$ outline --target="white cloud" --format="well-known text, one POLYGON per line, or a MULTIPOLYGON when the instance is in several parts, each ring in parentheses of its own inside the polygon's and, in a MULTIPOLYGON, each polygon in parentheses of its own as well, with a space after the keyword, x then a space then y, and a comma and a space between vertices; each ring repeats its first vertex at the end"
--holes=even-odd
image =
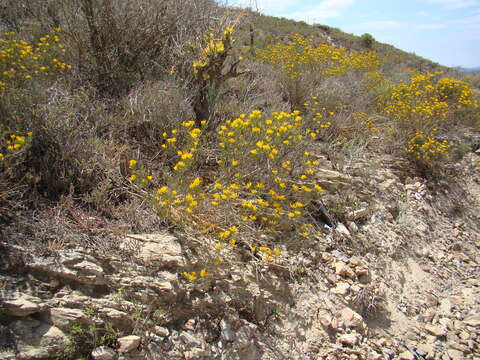
POLYGON ((479 4, 479 0, 429 0, 427 1, 434 4, 438 4, 448 9, 457 9, 470 7, 475 6, 479 4))
POLYGON ((356 0, 324 0, 319 3, 315 5, 307 6, 298 11, 288 14, 288 17, 298 20, 303 20, 312 23, 317 23, 322 22, 328 19, 340 16, 344 11, 355 4, 356 0))

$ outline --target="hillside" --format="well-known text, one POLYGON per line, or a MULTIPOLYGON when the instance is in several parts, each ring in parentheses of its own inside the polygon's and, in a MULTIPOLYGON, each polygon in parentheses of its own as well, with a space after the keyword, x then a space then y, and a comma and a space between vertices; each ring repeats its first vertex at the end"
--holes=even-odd
POLYGON ((480 142, 479 79, 381 43, 367 34, 357 37, 330 27, 265 16, 251 11, 219 6, 211 0, 117 2, 109 0, 6 1, 0 7, 0 75, 0 359, 85 359, 102 360, 173 359, 199 360, 216 359, 268 360, 289 359, 480 359, 480 142))

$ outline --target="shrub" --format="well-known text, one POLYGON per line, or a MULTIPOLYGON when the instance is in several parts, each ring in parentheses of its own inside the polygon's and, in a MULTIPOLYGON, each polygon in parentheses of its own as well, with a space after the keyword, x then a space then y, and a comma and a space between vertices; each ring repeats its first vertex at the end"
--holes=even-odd
MULTIPOLYGON (((133 172, 129 179, 134 185, 148 188, 161 217, 167 222, 202 233, 212 233, 218 241, 213 250, 217 253, 207 265, 223 262, 220 255, 230 247, 241 245, 251 250, 251 256, 260 253, 264 261, 270 261, 280 253, 278 241, 287 236, 307 238, 315 235, 318 229, 312 217, 316 210, 315 203, 321 198, 323 190, 315 179, 315 169, 319 164, 314 155, 308 150, 309 144, 318 137, 323 129, 329 126, 326 115, 317 113, 302 117, 297 110, 291 113, 275 112, 270 116, 265 115, 256 109, 249 114, 241 114, 238 118, 225 121, 217 131, 217 146, 207 149, 213 138, 196 126, 194 121, 184 122, 181 128, 166 134, 162 147, 177 154, 177 161, 171 170, 163 174, 164 184, 154 189, 155 180, 137 161, 131 160, 129 165, 133 172), (215 165, 199 166, 205 163, 204 157, 211 157, 215 153, 215 165), (181 149, 177 141, 179 136, 191 138, 181 149)), ((186 277, 192 280, 198 278, 197 273, 187 273, 186 277)))
POLYGON ((367 33, 365 33, 360 37, 360 41, 362 46, 369 49, 372 48, 373 44, 375 43, 375 39, 374 38, 371 34, 367 33))
POLYGON ((443 134, 439 132, 448 126, 460 116, 461 112, 470 109, 475 109, 479 106, 474 99, 471 87, 465 82, 448 77, 440 78, 441 72, 425 74, 413 76, 408 83, 402 83, 392 88, 391 92, 384 103, 380 104, 383 108, 384 113, 395 121, 391 128, 394 136, 404 141, 406 150, 417 160, 422 162, 422 166, 430 167, 446 153, 450 146, 446 137, 440 138, 443 134))
POLYGON ((279 74, 290 104, 293 109, 302 109, 304 104, 312 89, 318 86, 325 78, 340 74, 352 69, 371 69, 378 66, 378 62, 375 53, 371 52, 363 53, 353 52, 349 52, 344 48, 337 48, 331 45, 325 44, 314 45, 311 39, 307 39, 297 35, 292 35, 289 43, 278 42, 268 46, 263 50, 257 52, 259 60, 275 66, 279 74))

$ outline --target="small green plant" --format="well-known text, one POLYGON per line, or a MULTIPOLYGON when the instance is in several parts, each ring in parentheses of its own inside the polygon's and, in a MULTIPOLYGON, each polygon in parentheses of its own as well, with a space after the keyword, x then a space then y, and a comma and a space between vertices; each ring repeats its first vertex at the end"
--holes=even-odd
POLYGON ((375 39, 374 38, 371 34, 367 33, 365 33, 360 37, 360 41, 362 46, 369 49, 372 48, 373 44, 375 43, 375 39))

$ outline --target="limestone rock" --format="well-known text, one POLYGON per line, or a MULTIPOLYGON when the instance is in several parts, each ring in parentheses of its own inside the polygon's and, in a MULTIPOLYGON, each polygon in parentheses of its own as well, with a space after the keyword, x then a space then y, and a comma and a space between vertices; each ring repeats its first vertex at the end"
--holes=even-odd
POLYGON ((352 268, 347 265, 343 262, 337 262, 335 265, 335 270, 336 274, 341 275, 339 276, 347 277, 352 279, 356 279, 356 275, 352 268))
POLYGON ((58 257, 44 257, 34 256, 26 261, 26 266, 33 270, 53 276, 70 280, 84 284, 95 285, 102 285, 106 284, 103 268, 98 264, 94 258, 76 251, 68 250, 62 250, 58 252, 58 257))
POLYGON ((125 336, 120 338, 117 340, 119 345, 118 352, 121 353, 127 353, 132 351, 136 349, 140 345, 141 339, 139 336, 133 335, 128 335, 130 336, 125 336))
POLYGON ((429 324, 428 323, 425 327, 426 330, 431 334, 437 337, 445 336, 446 334, 445 328, 441 326, 437 326, 429 324))
POLYGON ((50 311, 50 317, 53 324, 54 325, 60 328, 66 328, 75 322, 87 322, 88 320, 85 314, 81 311, 76 309, 62 308, 51 308, 50 311))
POLYGON ((138 257, 145 262, 151 264, 156 264, 162 267, 172 267, 170 268, 183 267, 185 264, 181 247, 177 239, 173 236, 166 233, 160 234, 148 234, 130 235, 121 243, 121 248, 126 249, 130 249, 136 251, 138 257))
POLYGON ((415 355, 413 354, 409 351, 406 351, 398 355, 398 360, 415 360, 415 355))
POLYGON ((117 356, 116 352, 113 349, 103 346, 94 349, 91 354, 91 358, 94 360, 114 360, 117 356))
POLYGON ((25 294, 19 293, 11 299, 7 299, 3 301, 3 310, 7 315, 20 317, 24 317, 42 311, 42 300, 38 298, 31 296, 25 294))
POLYGON ((337 339, 340 344, 350 346, 350 347, 355 345, 359 343, 360 341, 360 335, 356 333, 353 333, 349 334, 344 334, 342 335, 337 339))
POLYGON ((366 325, 363 320, 363 317, 351 309, 346 307, 335 314, 334 318, 332 322, 332 327, 336 329, 346 328, 350 328, 365 329, 366 325))
POLYGON ((347 283, 343 282, 342 283, 338 283, 336 287, 331 290, 332 293, 335 294, 344 296, 348 294, 350 287, 351 286, 347 283))
POLYGON ((58 328, 45 323, 41 323, 37 321, 26 318, 14 323, 11 327, 16 337, 18 338, 17 347, 18 352, 17 357, 22 360, 37 359, 49 359, 54 358, 64 351, 71 343, 70 339, 58 328))
POLYGON ((470 326, 475 327, 480 327, 480 314, 476 314, 476 315, 471 316, 464 319, 464 323, 470 326))

